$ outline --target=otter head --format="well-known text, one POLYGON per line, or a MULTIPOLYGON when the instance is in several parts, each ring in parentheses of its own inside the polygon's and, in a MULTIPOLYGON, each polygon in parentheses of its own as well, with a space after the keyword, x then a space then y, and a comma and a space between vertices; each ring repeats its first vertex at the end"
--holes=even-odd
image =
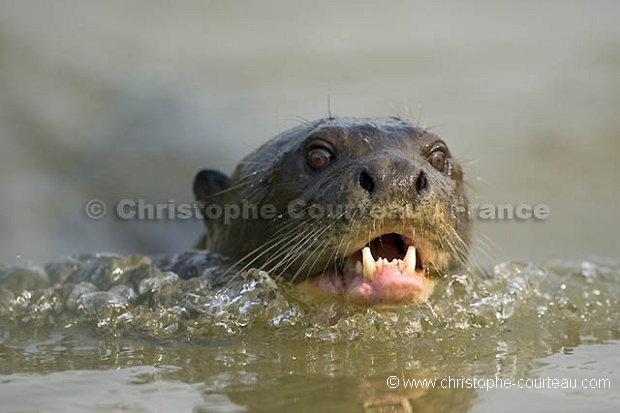
POLYGON ((260 268, 293 281, 315 286, 324 292, 343 295, 346 300, 363 306, 388 305, 426 301, 437 280, 463 263, 467 256, 469 229, 461 168, 451 155, 446 144, 436 135, 397 118, 376 119, 327 118, 296 127, 275 137, 243 160, 230 178, 216 171, 204 170, 197 175, 194 185, 196 199, 204 205, 206 231, 204 247, 230 258, 238 268, 260 268))

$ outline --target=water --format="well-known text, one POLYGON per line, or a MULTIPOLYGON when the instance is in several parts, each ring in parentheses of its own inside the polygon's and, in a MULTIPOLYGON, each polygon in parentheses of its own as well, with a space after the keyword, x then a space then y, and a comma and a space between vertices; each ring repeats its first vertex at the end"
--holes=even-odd
MULTIPOLYGON (((5 268, 0 272, 0 368, 2 411, 275 411, 324 409, 343 411, 487 411, 493 404, 527 394, 531 402, 542 400, 565 411, 576 411, 587 403, 589 411, 604 411, 618 401, 620 394, 613 386, 620 378, 617 359, 620 340, 620 292, 618 264, 589 262, 557 262, 541 267, 523 263, 501 263, 489 274, 472 273, 455 274, 443 281, 428 305, 408 306, 391 310, 362 310, 335 300, 309 305, 297 300, 294 287, 276 282, 266 273, 252 269, 223 286, 213 287, 209 275, 184 281, 173 272, 162 272, 144 256, 119 257, 98 254, 51 263, 45 267, 5 268), (576 389, 389 389, 385 380, 395 375, 402 385, 412 379, 528 380, 541 379, 574 380, 595 379, 608 388, 576 389), (601 355, 607 355, 611 363, 600 363, 601 355)), ((170 258, 195 262, 201 253, 189 253, 170 258)))

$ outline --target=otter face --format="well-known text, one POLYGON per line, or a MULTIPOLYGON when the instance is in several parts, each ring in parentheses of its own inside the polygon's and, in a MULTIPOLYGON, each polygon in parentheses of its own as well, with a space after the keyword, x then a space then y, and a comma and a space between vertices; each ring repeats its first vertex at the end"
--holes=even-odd
POLYGON ((468 223, 461 168, 451 155, 445 143, 435 135, 395 118, 371 120, 344 118, 328 118, 294 128, 274 138, 242 161, 230 180, 216 171, 203 171, 196 177, 195 188, 197 199, 205 204, 214 203, 222 207, 270 207, 273 213, 268 216, 206 219, 207 232, 205 246, 236 261, 237 267, 257 267, 294 281, 314 285, 324 292, 343 295, 348 301, 364 306, 397 304, 426 301, 439 278, 466 261, 468 242, 468 223))

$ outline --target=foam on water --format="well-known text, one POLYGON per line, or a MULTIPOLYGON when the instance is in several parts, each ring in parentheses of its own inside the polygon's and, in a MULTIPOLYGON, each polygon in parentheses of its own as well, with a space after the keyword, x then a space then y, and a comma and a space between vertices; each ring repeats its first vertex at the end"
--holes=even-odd
MULTIPOLYGON (((525 263, 500 263, 491 274, 462 273, 449 276, 440 285, 428 304, 407 306, 388 310, 359 309, 336 299, 310 305, 297 300, 295 288, 285 283, 277 282, 267 273, 254 269, 233 277, 223 285, 208 274, 187 280, 181 279, 176 273, 160 271, 148 257, 135 255, 127 257, 93 254, 51 263, 45 266, 3 268, 0 272, 0 321, 15 325, 50 325, 62 328, 78 325, 94 326, 100 333, 112 335, 128 334, 146 337, 189 340, 228 336, 259 337, 267 335, 289 339, 352 343, 367 346, 432 348, 437 351, 444 347, 463 347, 462 352, 474 341, 476 350, 499 351, 498 355, 512 353, 515 346, 527 346, 535 357, 550 354, 565 346, 577 345, 583 335, 595 341, 620 338, 617 316, 620 312, 619 265, 589 262, 573 263, 563 261, 541 266, 525 263)), ((201 255, 197 252, 172 257, 177 260, 196 261, 201 255)))

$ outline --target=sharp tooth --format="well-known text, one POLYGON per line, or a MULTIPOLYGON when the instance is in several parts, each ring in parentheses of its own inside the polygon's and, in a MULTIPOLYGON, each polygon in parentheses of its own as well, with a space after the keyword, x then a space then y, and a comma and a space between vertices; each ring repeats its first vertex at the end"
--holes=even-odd
POLYGON ((414 246, 409 246, 405 256, 403 260, 410 271, 414 271, 416 266, 416 250, 414 246))
POLYGON ((376 269, 375 261, 372 255, 371 251, 369 247, 365 247, 362 249, 363 269, 364 278, 370 281, 374 278, 374 276, 376 269))

